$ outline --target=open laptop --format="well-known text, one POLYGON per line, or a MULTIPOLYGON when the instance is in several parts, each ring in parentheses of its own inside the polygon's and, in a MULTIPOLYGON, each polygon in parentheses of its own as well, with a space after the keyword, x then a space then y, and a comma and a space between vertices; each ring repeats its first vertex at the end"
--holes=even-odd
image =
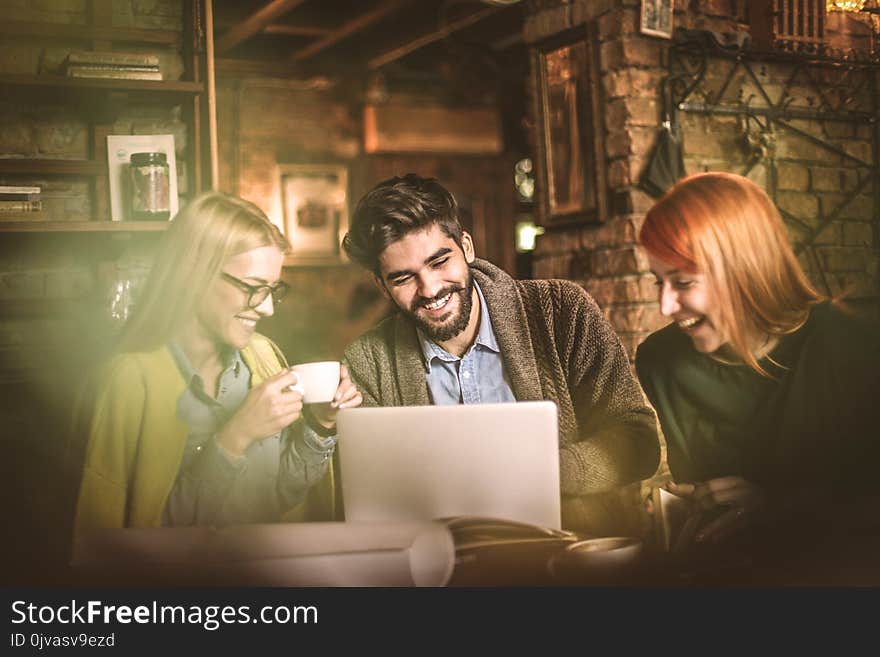
POLYGON ((558 530, 561 526, 557 410, 552 401, 491 404, 343 409, 338 415, 337 428, 345 520, 352 522, 385 522, 473 516, 500 518, 558 530))

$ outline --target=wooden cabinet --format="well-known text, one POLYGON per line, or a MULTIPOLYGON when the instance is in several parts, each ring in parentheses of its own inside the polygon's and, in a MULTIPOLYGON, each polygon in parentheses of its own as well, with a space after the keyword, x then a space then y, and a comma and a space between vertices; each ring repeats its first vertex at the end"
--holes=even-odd
POLYGON ((211 0, 183 0, 181 30, 119 28, 112 26, 113 4, 111 0, 90 0, 90 25, 77 25, 7 21, 0 24, 0 36, 32 37, 35 43, 63 42, 78 50, 161 51, 167 54, 178 53, 182 61, 182 79, 157 81, 145 80, 70 78, 59 74, 0 74, 0 98, 14 99, 17 106, 48 104, 70 114, 71 118, 87 125, 88 133, 85 157, 78 159, 57 159, 10 154, 0 155, 0 180, 13 184, 31 184, 35 181, 65 179, 85 181, 89 196, 89 216, 48 212, 45 221, 0 221, 0 232, 150 232, 163 230, 169 222, 115 222, 110 220, 106 136, 114 133, 114 123, 121 112, 142 106, 163 107, 178 113, 185 127, 185 152, 179 155, 178 168, 182 167, 186 185, 185 199, 203 190, 214 188, 216 183, 216 131, 214 113, 212 22, 211 0))

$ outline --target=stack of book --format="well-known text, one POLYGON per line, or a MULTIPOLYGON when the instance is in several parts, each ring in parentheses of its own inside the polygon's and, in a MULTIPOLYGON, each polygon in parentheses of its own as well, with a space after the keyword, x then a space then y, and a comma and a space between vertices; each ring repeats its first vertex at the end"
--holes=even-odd
POLYGON ((154 54, 149 54, 91 51, 74 51, 69 54, 66 60, 66 73, 67 77, 88 78, 102 78, 140 80, 162 80, 158 56, 154 54))
POLYGON ((10 221, 39 220, 44 218, 40 193, 42 189, 38 186, 14 186, 0 185, 0 220, 10 221))

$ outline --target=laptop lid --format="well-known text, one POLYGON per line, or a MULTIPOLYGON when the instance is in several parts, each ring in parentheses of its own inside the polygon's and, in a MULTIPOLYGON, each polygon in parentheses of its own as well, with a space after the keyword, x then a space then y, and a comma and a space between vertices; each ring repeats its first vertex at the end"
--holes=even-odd
POLYGON ((551 401, 492 404, 363 408, 341 410, 336 421, 345 519, 352 522, 379 522, 425 520, 461 516, 495 517, 556 529, 561 528, 557 408, 551 401))

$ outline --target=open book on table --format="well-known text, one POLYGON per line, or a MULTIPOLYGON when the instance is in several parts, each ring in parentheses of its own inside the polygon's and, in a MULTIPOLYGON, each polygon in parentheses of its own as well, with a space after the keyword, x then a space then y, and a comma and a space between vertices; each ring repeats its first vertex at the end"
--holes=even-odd
POLYGON ((438 520, 446 525, 453 537, 457 552, 478 548, 537 543, 553 543, 564 544, 584 539, 571 531, 548 528, 516 521, 496 518, 472 516, 458 516, 438 520))

